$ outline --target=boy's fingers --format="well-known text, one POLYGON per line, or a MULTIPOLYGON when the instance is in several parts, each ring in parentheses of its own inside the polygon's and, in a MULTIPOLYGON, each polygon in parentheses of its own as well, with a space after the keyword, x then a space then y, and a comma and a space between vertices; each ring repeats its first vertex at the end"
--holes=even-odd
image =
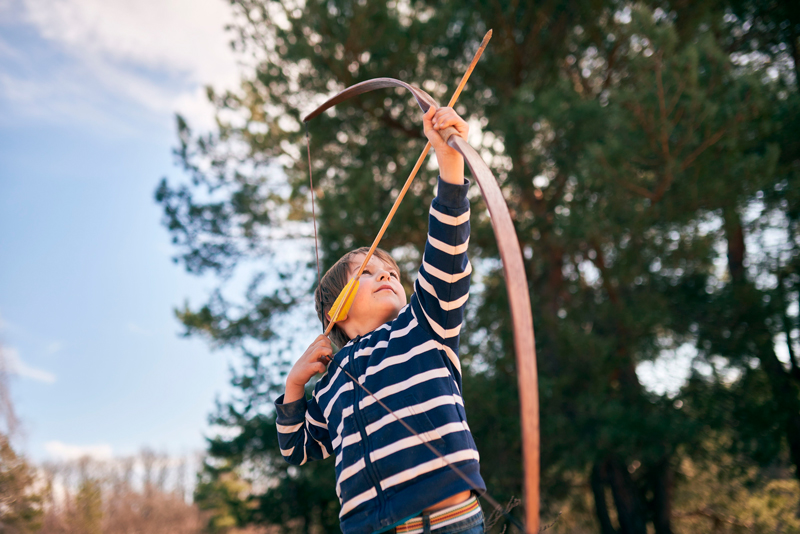
POLYGON ((424 113, 423 117, 423 121, 431 121, 434 117, 437 111, 437 109, 432 106, 424 113))
POLYGON ((436 111, 436 110, 432 105, 428 110, 423 116, 423 126, 425 130, 429 130, 433 127, 432 122, 433 117, 436 111))
POLYGON ((316 348, 319 347, 326 347, 330 348, 331 344, 329 339, 323 335, 320 335, 312 344, 312 346, 316 348))
POLYGON ((445 124, 449 126, 453 125, 457 125, 459 123, 464 121, 458 116, 454 112, 447 114, 443 115, 441 119, 436 122, 438 123, 445 124))
POLYGON ((451 108, 440 108, 437 113, 432 122, 433 128, 436 130, 442 130, 449 127, 453 127, 456 128, 461 136, 465 138, 468 132, 468 124, 451 108))
POLYGON ((437 110, 433 120, 437 122, 443 119, 451 119, 458 116, 453 109, 448 107, 442 107, 437 110))

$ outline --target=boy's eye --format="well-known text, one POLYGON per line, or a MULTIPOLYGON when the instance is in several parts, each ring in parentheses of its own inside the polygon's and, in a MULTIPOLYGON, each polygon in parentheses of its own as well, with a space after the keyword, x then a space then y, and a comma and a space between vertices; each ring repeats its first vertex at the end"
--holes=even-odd
MULTIPOLYGON (((373 274, 372 270, 368 268, 365 268, 362 274, 370 275, 373 274)), ((390 271, 390 276, 399 279, 399 274, 393 271, 390 271)))

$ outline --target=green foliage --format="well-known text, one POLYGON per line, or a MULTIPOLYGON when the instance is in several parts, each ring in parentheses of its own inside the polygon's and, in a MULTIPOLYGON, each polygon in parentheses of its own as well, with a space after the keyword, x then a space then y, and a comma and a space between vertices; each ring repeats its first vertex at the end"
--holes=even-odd
MULTIPOLYGON (((256 59, 239 92, 209 95, 219 111, 219 131, 197 137, 180 118, 178 155, 192 180, 188 185, 161 184, 156 193, 182 262, 190 273, 216 272, 223 280, 240 266, 277 258, 286 237, 309 235, 308 173, 302 117, 328 94, 366 79, 390 75, 421 87, 446 102, 486 28, 495 34, 456 108, 474 123, 472 142, 492 167, 505 193, 525 255, 536 329, 541 401, 544 519, 566 509, 581 515, 592 492, 597 523, 583 529, 643 534, 649 522, 657 534, 670 533, 675 479, 685 461, 705 461, 710 442, 734 465, 800 465, 800 367, 777 360, 776 336, 796 337, 800 256, 795 236, 800 212, 800 142, 800 99, 789 62, 797 43, 796 12, 783 4, 766 10, 757 2, 631 3, 595 0, 550 0, 543 2, 387 2, 234 0, 236 48, 256 59), (677 398, 648 391, 636 371, 640 366, 684 345, 696 348, 695 373, 677 398)), ((235 431, 235 438, 212 438, 198 500, 207 501, 224 525, 274 524, 291 531, 336 527, 332 467, 324 462, 292 471, 280 462, 270 406, 282 388, 282 375, 299 352, 290 344, 315 276, 312 270, 290 266, 277 275, 256 275, 241 305, 214 294, 207 305, 177 312, 188 333, 243 350, 247 365, 233 376, 239 394, 218 409, 211 422, 235 431), (252 485, 241 497, 239 481, 252 485)), ((402 91, 383 91, 347 101, 309 123, 323 269, 346 250, 369 244, 425 142, 413 101, 402 91)), ((462 345, 466 404, 491 494, 505 501, 521 494, 521 456, 512 333, 497 250, 482 200, 474 195, 471 246, 475 284, 462 345)), ((410 276, 420 261, 435 172, 420 174, 382 242, 410 276)), ((762 483, 765 499, 782 483, 762 483)), ((580 521, 563 521, 577 530, 580 521)))
POLYGON ((11 447, 8 438, 0 432, 0 531, 12 534, 25 534, 40 531, 42 514, 42 500, 41 495, 35 491, 35 471, 23 458, 17 455, 11 447))
POLYGON ((718 532, 767 534, 777 532, 800 533, 800 521, 795 513, 800 505, 800 484, 797 480, 784 477, 768 478, 744 456, 731 455, 725 449, 734 444, 730 435, 723 433, 711 436, 705 444, 706 456, 695 461, 685 458, 677 469, 679 480, 677 484, 675 526, 682 531, 701 534, 718 532))
POLYGON ((87 534, 102 534, 102 529, 103 509, 102 492, 100 484, 97 480, 87 478, 81 482, 75 499, 76 513, 76 521, 79 529, 87 534))
POLYGON ((212 533, 225 532, 241 524, 245 524, 251 520, 248 500, 251 488, 249 484, 236 475, 233 470, 209 469, 200 475, 195 489, 194 498, 200 509, 205 511, 210 512, 207 526, 207 530, 212 533))
POLYGON ((211 512, 208 527, 209 532, 227 532, 233 528, 254 524, 284 525, 286 532, 305 532, 314 525, 328 532, 338 529, 338 503, 335 492, 335 472, 332 462, 317 462, 309 464, 300 469, 286 465, 279 452, 274 414, 268 416, 254 415, 247 411, 239 413, 232 405, 219 408, 214 423, 239 430, 239 435, 231 439, 219 437, 209 440, 209 456, 198 478, 194 499, 201 509, 211 512))

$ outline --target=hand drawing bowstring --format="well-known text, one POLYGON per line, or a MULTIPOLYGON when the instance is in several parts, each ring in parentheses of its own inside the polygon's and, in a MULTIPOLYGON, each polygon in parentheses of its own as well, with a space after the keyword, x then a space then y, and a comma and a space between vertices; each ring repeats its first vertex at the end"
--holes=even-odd
MULTIPOLYGON (((490 504, 496 511, 504 516, 522 532, 537 532, 539 528, 539 475, 538 390, 532 317, 522 256, 511 218, 494 176, 478 154, 459 136, 453 127, 438 131, 447 144, 461 153, 479 185, 489 211, 503 262, 515 334, 515 346, 518 364, 522 415, 526 521, 529 531, 487 492, 483 492, 457 467, 446 458, 344 368, 331 357, 331 362, 394 418, 490 504)), ((353 96, 379 88, 404 87, 410 91, 424 113, 432 106, 438 108, 438 104, 425 92, 402 81, 390 78, 377 78, 354 85, 337 94, 304 118, 306 130, 309 177, 318 283, 321 278, 318 248, 308 121, 335 105, 353 96)), ((323 332, 327 336, 336 322, 345 319, 349 307, 358 289, 358 280, 378 245, 399 205, 431 148, 429 141, 417 161, 355 276, 340 293, 330 311, 330 320, 323 332)), ((454 105, 491 37, 491 29, 486 35, 449 102, 449 108, 454 105)))

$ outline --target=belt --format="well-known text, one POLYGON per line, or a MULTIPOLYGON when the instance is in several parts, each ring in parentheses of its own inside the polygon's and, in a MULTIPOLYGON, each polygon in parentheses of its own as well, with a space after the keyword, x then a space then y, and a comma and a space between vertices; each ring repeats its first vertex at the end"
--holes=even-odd
POLYGON ((429 533, 432 531, 479 514, 481 510, 477 497, 474 495, 466 501, 450 507, 430 513, 423 513, 420 517, 415 517, 395 527, 394 532, 398 534, 406 534, 429 533))

